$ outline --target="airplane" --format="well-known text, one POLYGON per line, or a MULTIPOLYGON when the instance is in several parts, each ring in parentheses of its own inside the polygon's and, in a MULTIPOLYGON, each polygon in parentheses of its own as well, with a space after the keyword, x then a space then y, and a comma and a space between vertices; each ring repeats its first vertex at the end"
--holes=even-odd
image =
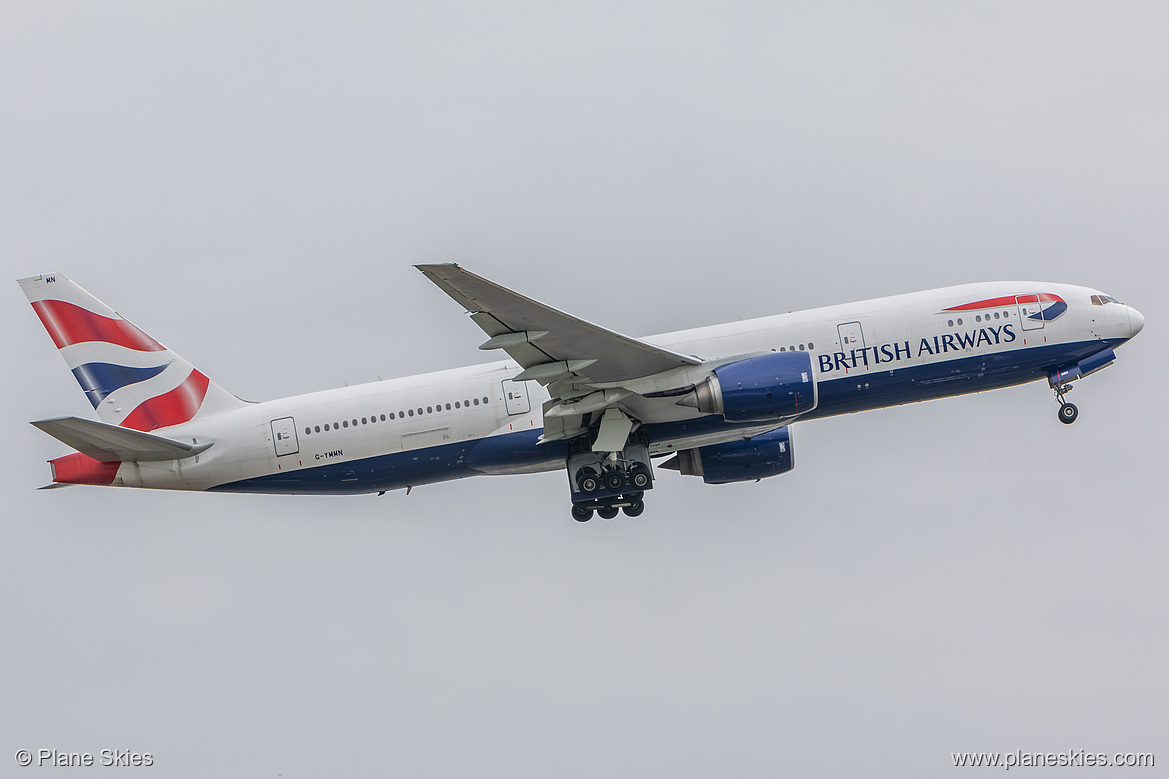
POLYGON ((798 422, 1046 380, 1059 403, 1059 422, 1074 423, 1079 410, 1065 398, 1073 383, 1114 363, 1115 349, 1140 333, 1145 319, 1136 309, 1092 288, 1055 283, 1006 281, 969 284, 709 326, 643 338, 628 337, 533 300, 451 263, 414 266, 465 310, 487 337, 479 349, 504 352, 505 360, 260 402, 243 401, 60 273, 37 275, 18 282, 99 418, 59 417, 31 423, 76 451, 51 460, 52 488, 78 484, 238 493, 301 494, 381 493, 477 475, 508 475, 563 470, 567 477, 574 520, 640 515, 658 470, 667 469, 714 484, 757 481, 795 468, 792 426, 798 422))

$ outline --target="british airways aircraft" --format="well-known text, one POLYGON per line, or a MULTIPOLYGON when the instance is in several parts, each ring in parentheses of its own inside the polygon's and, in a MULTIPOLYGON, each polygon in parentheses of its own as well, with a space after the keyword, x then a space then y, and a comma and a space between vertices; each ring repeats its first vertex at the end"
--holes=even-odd
POLYGON ((791 427, 796 422, 1046 380, 1059 403, 1058 419, 1070 425, 1079 412, 1065 397, 1073 382, 1114 363, 1115 349, 1139 333, 1145 321, 1137 310, 1093 289, 1057 283, 999 282, 969 284, 639 338, 628 337, 539 303, 450 263, 416 267, 463 308, 488 337, 478 348, 503 351, 507 360, 261 402, 242 401, 60 273, 21 279, 19 284, 101 420, 61 417, 31 423, 77 452, 51 460, 53 487, 78 484, 226 492, 309 494, 377 493, 471 476, 566 471, 575 520, 640 515, 655 478, 653 463, 712 484, 753 481, 791 471, 795 464, 791 427))

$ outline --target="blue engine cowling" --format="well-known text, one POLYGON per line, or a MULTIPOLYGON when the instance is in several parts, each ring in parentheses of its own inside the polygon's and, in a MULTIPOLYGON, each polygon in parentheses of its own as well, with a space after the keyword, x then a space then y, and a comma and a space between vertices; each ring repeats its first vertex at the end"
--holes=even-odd
POLYGON ((684 475, 701 476, 706 484, 723 484, 746 481, 753 481, 787 472, 794 468, 794 454, 789 428, 785 427, 747 439, 678 452, 677 458, 658 467, 678 470, 684 475))
POLYGON ((733 422, 769 421, 800 414, 815 408, 818 400, 810 353, 801 351, 767 354, 723 365, 714 370, 714 375, 695 388, 695 392, 678 403, 693 407, 704 413, 718 414, 733 422))

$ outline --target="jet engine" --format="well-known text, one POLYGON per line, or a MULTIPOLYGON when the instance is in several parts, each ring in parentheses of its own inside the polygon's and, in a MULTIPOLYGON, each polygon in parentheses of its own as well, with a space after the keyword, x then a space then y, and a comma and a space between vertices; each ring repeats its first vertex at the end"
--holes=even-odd
POLYGON ((794 454, 789 428, 785 427, 747 439, 678 452, 676 457, 660 465, 659 468, 678 470, 681 474, 701 476, 707 484, 722 484, 746 481, 753 481, 787 472, 794 468, 794 454))
POLYGON ((726 364, 715 369, 713 375, 695 388, 693 393, 678 401, 678 405, 693 407, 704 413, 720 415, 732 422, 766 421, 800 414, 815 408, 817 401, 816 386, 810 353, 801 351, 773 353, 726 364))

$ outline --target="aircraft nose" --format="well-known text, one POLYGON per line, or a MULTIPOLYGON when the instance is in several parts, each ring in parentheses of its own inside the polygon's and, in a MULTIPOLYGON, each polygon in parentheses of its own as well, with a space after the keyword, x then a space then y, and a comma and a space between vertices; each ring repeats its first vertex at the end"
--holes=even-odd
POLYGON ((1134 337, 1143 329, 1145 322, 1143 315, 1133 307, 1129 306, 1128 309, 1129 320, 1130 338, 1134 337))

